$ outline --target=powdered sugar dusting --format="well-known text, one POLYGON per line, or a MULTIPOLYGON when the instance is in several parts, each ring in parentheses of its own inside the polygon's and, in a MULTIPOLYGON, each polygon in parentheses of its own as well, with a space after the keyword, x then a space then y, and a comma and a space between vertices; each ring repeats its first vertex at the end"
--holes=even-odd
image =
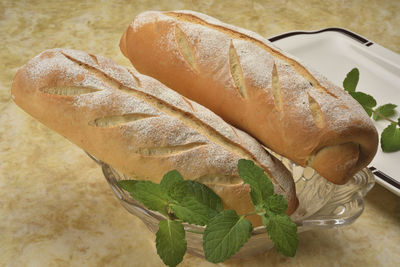
POLYGON ((210 28, 205 28, 204 26, 196 24, 190 24, 182 22, 176 21, 177 24, 182 30, 195 48, 197 60, 201 63, 204 62, 209 63, 209 59, 221 54, 226 55, 228 50, 225 47, 229 48, 230 38, 224 34, 210 28))
MULTIPOLYGON (((325 130, 340 132, 345 130, 350 124, 360 124, 364 127, 374 128, 373 124, 360 105, 345 92, 328 81, 324 76, 309 68, 307 69, 305 64, 295 57, 279 49, 266 39, 256 33, 222 22, 205 14, 187 10, 170 12, 177 15, 182 14, 191 15, 200 19, 211 26, 207 27, 191 21, 190 17, 182 20, 176 20, 179 25, 192 40, 198 52, 199 61, 204 61, 204 65, 212 67, 218 64, 221 70, 227 69, 227 56, 222 53, 225 61, 219 57, 221 49, 228 49, 227 40, 231 38, 225 32, 223 28, 242 34, 261 42, 282 55, 282 59, 277 58, 253 42, 236 37, 232 40, 240 61, 246 83, 252 87, 270 89, 273 62, 276 61, 280 82, 282 86, 282 93, 283 101, 297 107, 294 109, 289 109, 291 113, 290 118, 294 120, 302 118, 304 127, 314 127, 312 117, 309 108, 307 96, 310 92, 322 108, 325 119, 330 122, 325 130), (315 79, 319 85, 312 85, 307 79, 315 79), (305 70, 300 72, 294 68, 293 64, 305 70), (224 27, 219 30, 213 26, 224 27), (352 107, 352 112, 347 111, 352 107), (218 42, 212 40, 218 38, 218 42), (310 78, 306 73, 310 73, 310 78)), ((222 77, 222 81, 230 90, 234 86, 230 83, 225 82, 222 77)), ((222 76, 226 79, 229 75, 222 76)))
MULTIPOLYGON (((235 130, 240 133, 240 138, 237 137, 232 128, 232 127, 211 111, 193 101, 187 100, 192 104, 193 109, 181 98, 179 94, 166 87, 159 82, 147 76, 136 73, 134 74, 141 80, 142 88, 138 88, 138 89, 162 100, 187 113, 191 114, 202 122, 215 130, 221 135, 244 148, 252 154, 245 155, 244 151, 243 151, 235 156, 235 165, 230 159, 231 164, 227 164, 226 160, 215 161, 215 156, 221 153, 221 146, 218 145, 219 149, 211 153, 214 164, 218 164, 218 168, 226 169, 224 166, 231 166, 235 171, 237 160, 242 157, 252 158, 256 159, 262 166, 266 167, 269 173, 273 173, 274 178, 280 181, 285 180, 286 185, 289 185, 291 179, 288 174, 280 170, 275 172, 271 171, 276 163, 273 163, 271 158, 256 140, 238 129, 235 130), (217 163, 221 161, 221 165, 217 163)), ((227 151, 225 148, 223 151, 227 151)))
MULTIPOLYGON (((168 154, 168 149, 175 151, 174 147, 188 145, 188 149, 168 155, 161 161, 171 165, 180 171, 187 177, 194 179, 209 175, 221 176, 227 178, 221 183, 231 183, 236 182, 238 177, 236 164, 239 158, 250 158, 255 159, 270 172, 276 164, 255 139, 237 129, 237 136, 233 128, 212 112, 196 103, 189 100, 189 104, 178 94, 152 78, 132 72, 140 81, 141 87, 137 87, 137 82, 127 70, 111 61, 101 57, 94 58, 86 53, 73 50, 58 49, 44 52, 42 59, 35 58, 28 64, 26 68, 32 79, 57 73, 59 79, 68 85, 93 87, 101 90, 97 92, 74 96, 72 103, 75 107, 72 117, 90 121, 94 119, 90 114, 106 117, 112 115, 120 115, 134 113, 146 114, 152 116, 113 128, 113 134, 120 133, 121 142, 127 144, 128 148, 133 154, 137 154, 140 148, 147 149, 147 147, 159 148, 168 154), (92 111, 87 114, 86 110, 92 111)), ((286 181, 291 181, 291 176, 282 169, 274 174, 274 178, 280 178, 286 181)), ((94 145, 92 151, 105 149, 94 145)), ((117 139, 112 139, 109 144, 117 145, 117 139)), ((150 162, 151 158, 141 159, 150 162)), ((290 189, 285 192, 291 195, 290 189)), ((62 102, 67 105, 72 102, 62 102)), ((283 190, 278 185, 277 190, 283 190)), ((103 145, 108 146, 106 141, 103 145)))
POLYGON ((147 11, 139 14, 132 22, 130 26, 135 30, 146 24, 153 22, 157 19, 158 15, 158 12, 154 11, 147 11))
POLYGON ((325 101, 321 99, 322 105, 326 105, 328 106, 325 112, 328 119, 334 122, 331 128, 339 128, 343 129, 348 125, 360 125, 361 127, 365 127, 374 128, 373 122, 367 115, 365 111, 362 106, 357 103, 345 90, 329 82, 325 77, 311 69, 310 68, 310 72, 320 81, 321 85, 328 89, 328 90, 332 92, 338 97, 339 101, 332 101, 328 104, 325 98, 325 101))
POLYGON ((227 88, 234 88, 234 83, 230 76, 229 62, 227 56, 229 53, 230 38, 224 34, 210 28, 206 28, 201 25, 177 21, 177 23, 192 44, 195 49, 195 53, 198 64, 203 71, 208 75, 212 76, 214 80, 228 85, 227 88))
MULTIPOLYGON (((237 137, 232 129, 232 127, 211 111, 193 101, 189 100, 195 111, 194 112, 188 104, 183 101, 179 94, 166 87, 157 81, 149 77, 141 75, 137 73, 136 74, 140 79, 144 89, 139 89, 170 104, 182 110, 187 113, 191 114, 200 120, 205 124, 216 130, 220 134, 226 138, 233 141, 241 146, 246 148, 246 150, 250 151, 261 164, 268 167, 273 165, 269 157, 269 156, 256 140, 248 135, 242 132, 241 139, 237 137)), ((252 158, 249 154, 247 157, 252 158)), ((240 131, 237 128, 236 131, 240 131)))
POLYGON ((27 63, 27 70, 26 72, 29 78, 33 80, 39 80, 44 77, 47 76, 55 70, 59 70, 63 69, 64 63, 67 67, 73 67, 73 64, 67 60, 62 55, 58 53, 60 49, 50 49, 52 50, 47 50, 41 53, 35 57, 27 63))
POLYGON ((165 35, 161 36, 160 40, 159 41, 158 46, 163 47, 167 48, 166 49, 169 53, 173 53, 179 57, 176 57, 183 61, 184 60, 180 53, 178 53, 178 46, 176 42, 175 33, 173 30, 171 30, 165 35))
POLYGON ((81 62, 86 62, 84 63, 93 68, 102 68, 103 72, 108 76, 128 87, 136 87, 137 85, 136 81, 131 75, 127 69, 114 63, 110 60, 101 56, 96 56, 96 62, 93 57, 81 51, 73 50, 64 50, 63 53, 68 56, 72 59, 76 59, 81 62))
POLYGON ((135 144, 131 145, 138 147, 154 146, 156 147, 175 146, 193 143, 202 143, 206 144, 210 142, 206 138, 187 126, 177 119, 164 114, 159 115, 159 116, 146 119, 146 121, 141 123, 137 123, 127 128, 126 133, 129 136, 134 136, 135 144))
MULTIPOLYGON (((295 71, 291 65, 275 57, 264 49, 249 41, 240 39, 232 39, 233 44, 239 57, 244 76, 248 85, 266 90, 271 90, 271 80, 272 68, 275 61, 279 62, 277 66, 280 82, 282 86, 284 102, 289 103, 297 107, 297 112, 292 112, 292 117, 304 120, 304 114, 308 114, 303 124, 308 127, 314 127, 312 117, 309 108, 307 94, 308 92, 317 90, 301 75, 295 71)), ((226 74, 229 73, 229 63, 227 59, 230 37, 218 30, 194 23, 189 23, 177 20, 176 23, 185 33, 189 40, 195 48, 197 59, 200 65, 207 66, 204 71, 212 73, 216 80, 227 85, 227 88, 234 89, 231 76, 226 74)), ((339 117, 344 116, 348 120, 350 116, 346 116, 341 112, 331 112, 337 109, 338 101, 328 94, 323 94, 318 98, 322 105, 326 105, 324 113, 328 120, 335 122, 329 125, 331 131, 336 127, 345 127, 345 124, 335 123, 339 121, 331 116, 339 117)), ((269 41, 251 32, 223 23, 216 19, 200 13, 185 10, 175 12, 186 14, 194 15, 204 20, 208 23, 224 27, 247 35, 258 40, 271 45, 269 41)), ((314 75, 324 87, 331 89, 332 86, 325 78, 319 75, 314 75)), ((283 52, 284 55, 294 60, 294 58, 283 52)), ((160 13, 159 18, 166 17, 160 13)))
POLYGON ((213 128, 220 134, 225 137, 229 139, 237 141, 237 138, 229 125, 218 116, 211 111, 195 102, 188 99, 187 101, 192 105, 192 107, 185 102, 178 93, 168 88, 156 80, 147 76, 142 75, 138 73, 134 73, 141 80, 142 88, 137 89, 141 91, 149 94, 157 98, 162 100, 171 105, 184 112, 192 115, 213 128))
POLYGON ((175 10, 177 11, 172 11, 172 13, 183 14, 187 14, 196 16, 211 23, 216 24, 222 23, 221 21, 217 19, 206 14, 190 10, 175 10))
POLYGON ((253 87, 264 89, 271 88, 272 78, 272 70, 275 59, 271 54, 267 53, 263 49, 252 43, 247 41, 237 39, 233 39, 233 44, 237 52, 242 68, 245 78, 253 87))
POLYGON ((48 76, 56 74, 59 78, 58 79, 62 80, 64 79, 74 83, 78 86, 93 88, 103 90, 106 88, 104 83, 98 79, 94 79, 89 75, 88 71, 81 68, 77 65, 72 62, 63 55, 60 51, 70 51, 66 49, 61 50, 56 48, 44 51, 40 54, 27 63, 26 72, 29 78, 34 81, 39 81, 48 76), (85 78, 82 80, 83 76, 85 78))
POLYGON ((207 22, 207 23, 226 28, 236 32, 238 32, 260 41, 272 47, 277 50, 281 50, 279 48, 275 47, 275 45, 265 38, 257 33, 254 32, 249 30, 245 29, 229 24, 223 22, 215 18, 199 12, 188 10, 176 10, 178 11, 174 11, 171 13, 181 14, 185 14, 192 15, 201 19, 207 22))
MULTIPOLYGON (((249 42, 256 44, 264 49, 264 53, 270 53, 291 65, 294 69, 320 89, 320 90, 325 91, 329 94, 331 94, 331 92, 325 88, 321 87, 319 81, 314 76, 310 74, 300 61, 296 58, 282 51, 266 39, 254 32, 227 24, 215 19, 200 13, 186 10, 182 12, 177 11, 166 13, 169 16, 173 17, 177 17, 177 21, 189 22, 187 24, 191 25, 194 24, 201 25, 207 29, 202 29, 202 31, 206 31, 209 29, 213 29, 220 32, 232 37, 234 39, 243 39, 249 42), (179 15, 184 15, 183 17, 179 15)), ((190 30, 195 31, 195 26, 190 30)))

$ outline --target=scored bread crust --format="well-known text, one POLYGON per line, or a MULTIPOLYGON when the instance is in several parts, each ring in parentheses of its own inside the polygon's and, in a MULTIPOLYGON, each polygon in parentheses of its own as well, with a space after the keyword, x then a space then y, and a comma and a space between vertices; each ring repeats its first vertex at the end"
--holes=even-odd
POLYGON ((216 19, 203 14, 191 11, 176 11, 168 12, 148 11, 138 15, 130 25, 121 38, 120 45, 121 50, 139 72, 153 77, 185 96, 210 109, 229 123, 249 133, 269 148, 303 166, 310 166, 331 182, 341 185, 370 162, 377 151, 378 137, 376 129, 364 110, 347 92, 331 83, 326 78, 309 68, 305 68, 303 63, 277 48, 272 43, 255 33, 223 23, 216 19))
MULTIPOLYGON (((131 69, 124 68, 105 58, 70 49, 53 49, 44 51, 18 70, 12 86, 11 93, 16 104, 44 124, 62 135, 86 151, 134 179, 144 179, 159 183, 165 173, 176 168, 186 179, 201 181, 212 188, 222 199, 225 207, 235 209, 240 215, 253 210, 249 194, 249 188, 238 176, 237 163, 240 158, 251 159, 264 170, 274 184, 275 192, 284 195, 288 202, 287 214, 292 214, 298 206, 293 179, 283 164, 266 152, 256 140, 245 133, 232 127, 212 112, 200 105, 185 98, 152 78, 142 75, 131 69)), ((258 226, 262 223, 254 216, 251 220, 258 226)))

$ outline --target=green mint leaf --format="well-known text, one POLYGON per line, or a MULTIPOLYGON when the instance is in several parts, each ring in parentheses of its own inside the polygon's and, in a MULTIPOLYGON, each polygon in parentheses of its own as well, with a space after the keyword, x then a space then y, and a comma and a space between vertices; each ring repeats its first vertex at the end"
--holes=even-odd
POLYGON ((400 116, 398 119, 398 123, 397 123, 400 127, 400 116))
POLYGON ((186 181, 187 184, 189 189, 189 193, 194 196, 197 200, 198 201, 204 204, 210 208, 218 212, 222 211, 223 210, 223 206, 221 198, 205 185, 201 183, 194 181, 186 181))
POLYGON ((123 189, 130 193, 133 192, 133 187, 136 183, 138 181, 134 180, 121 180, 116 183, 123 189))
POLYGON ((170 197, 178 201, 182 200, 187 194, 188 192, 188 188, 181 174, 176 170, 172 170, 167 173, 163 176, 163 178, 160 183, 160 186, 167 192, 170 197))
POLYGON ((384 119, 377 114, 378 113, 386 117, 390 117, 395 114, 395 109, 397 106, 397 105, 389 103, 389 104, 382 105, 375 109, 376 113, 373 114, 373 119, 377 121, 377 120, 384 119))
POLYGON ((186 196, 187 192, 188 192, 187 187, 181 174, 176 170, 173 170, 166 173, 160 183, 160 185, 162 188, 171 198, 179 200, 186 196))
POLYGON ((189 191, 187 185, 185 181, 184 181, 176 183, 172 188, 169 189, 168 194, 170 197, 177 201, 182 201, 183 198, 187 196, 189 191))
POLYGON ((288 206, 287 201, 283 195, 275 194, 266 199, 264 202, 264 207, 272 212, 276 214, 285 214, 286 211, 288 206))
POLYGON ((223 262, 228 259, 238 251, 247 241, 250 238, 252 230, 252 226, 250 222, 242 217, 239 217, 234 210, 224 210, 216 216, 211 219, 204 232, 203 237, 203 249, 207 260, 214 263, 223 262))
POLYGON ((181 174, 176 170, 174 170, 167 172, 163 177, 163 178, 160 183, 161 187, 165 189, 167 193, 171 188, 172 188, 178 183, 184 181, 184 180, 181 174))
POLYGON ((262 220, 266 228, 268 235, 273 242, 276 250, 286 256, 290 256, 293 257, 296 253, 298 245, 297 226, 287 215, 276 215, 269 213, 268 218, 263 218, 262 220))
POLYGON ((165 214, 164 208, 168 203, 170 199, 168 195, 162 188, 159 184, 154 183, 150 181, 137 181, 133 186, 133 190, 134 191, 130 192, 132 197, 147 207, 148 209, 160 212, 160 213, 165 214))
POLYGON ((351 92, 355 92, 355 90, 359 80, 359 71, 357 68, 353 68, 347 75, 343 82, 343 87, 346 91, 351 92))
POLYGON ((192 224, 201 225, 206 225, 210 219, 210 215, 216 215, 211 213, 209 208, 205 205, 197 201, 194 197, 190 196, 186 196, 179 202, 171 202, 170 206, 176 217, 184 221, 192 224))
POLYGON ((376 100, 370 95, 366 94, 362 92, 349 92, 352 97, 360 103, 369 116, 373 115, 372 114, 372 108, 376 106, 377 104, 376 100))
POLYGON ((176 266, 182 261, 187 248, 187 244, 185 238, 185 231, 183 226, 181 222, 169 220, 162 220, 158 224, 159 228, 156 234, 156 243, 157 253, 165 264, 169 266, 176 266))
POLYGON ((381 147, 384 152, 392 152, 400 150, 400 130, 399 126, 396 125, 396 123, 392 123, 384 129, 381 135, 381 147))
POLYGON ((240 159, 238 163, 238 171, 240 176, 244 182, 250 185, 251 191, 250 193, 253 204, 256 206, 263 203, 266 199, 274 193, 274 188, 272 183, 264 172, 263 169, 255 165, 253 161, 250 160, 240 159))

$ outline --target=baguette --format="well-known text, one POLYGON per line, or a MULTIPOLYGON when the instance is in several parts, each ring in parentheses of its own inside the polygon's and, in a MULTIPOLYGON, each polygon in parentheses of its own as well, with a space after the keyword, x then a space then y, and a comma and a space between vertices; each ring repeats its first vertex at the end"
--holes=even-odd
POLYGON ((135 18, 121 38, 120 45, 121 50, 139 72, 153 77, 185 96, 210 109, 229 123, 249 133, 270 149, 304 167, 308 166, 313 168, 321 175, 335 184, 343 184, 358 171, 368 165, 377 151, 378 137, 376 129, 364 110, 349 94, 313 70, 305 68, 298 60, 277 48, 267 40, 255 33, 226 24, 206 15, 190 11, 154 12, 141 13, 135 18))
MULTIPOLYGON (((134 179, 149 180, 159 183, 165 173, 174 169, 178 170, 185 179, 196 180, 204 183, 214 190, 222 199, 225 207, 235 209, 240 215, 253 210, 249 194, 249 187, 243 183, 238 174, 237 163, 240 158, 251 159, 264 170, 274 184, 275 192, 284 195, 288 201, 287 214, 292 214, 298 206, 294 183, 288 170, 277 160, 266 152, 256 140, 245 133, 232 127, 206 108, 178 94, 152 78, 140 74, 133 70, 122 67, 103 57, 88 54, 80 51, 65 49, 53 49, 44 51, 18 70, 11 89, 13 99, 17 105, 44 124, 62 135, 86 151, 134 179)), ((261 225, 260 221, 254 217, 249 219, 256 225, 261 225)))

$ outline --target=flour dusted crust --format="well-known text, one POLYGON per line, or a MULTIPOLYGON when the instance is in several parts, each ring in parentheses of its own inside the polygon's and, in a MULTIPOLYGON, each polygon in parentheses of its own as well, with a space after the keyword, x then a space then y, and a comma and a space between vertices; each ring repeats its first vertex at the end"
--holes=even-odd
MULTIPOLYGON (((64 49, 53 49, 45 51, 31 60, 17 72, 12 87, 12 93, 15 103, 31 115, 96 157, 135 179, 147 179, 158 183, 166 172, 176 169, 187 179, 200 181, 210 186, 223 200, 226 207, 235 209, 240 213, 249 212, 252 208, 249 196, 249 187, 243 184, 237 172, 237 163, 240 158, 251 159, 264 169, 274 183, 276 192, 284 195, 289 203, 288 214, 292 214, 297 207, 297 201, 294 183, 290 174, 281 163, 266 152, 257 141, 245 133, 232 127, 206 108, 180 95, 152 78, 140 74, 133 70, 122 67, 105 58, 74 50, 64 49)), ((261 222, 252 220, 257 226, 261 222)))
POLYGON ((300 61, 275 47, 267 40, 257 34, 219 21, 206 15, 191 11, 156 12, 150 11, 138 15, 125 32, 120 43, 121 50, 139 72, 152 76, 174 90, 210 109, 228 122, 252 135, 269 148, 303 166, 311 166, 327 179, 338 184, 342 184, 371 161, 377 150, 378 136, 375 128, 363 109, 355 100, 342 89, 332 84, 315 71, 305 67, 300 61))

